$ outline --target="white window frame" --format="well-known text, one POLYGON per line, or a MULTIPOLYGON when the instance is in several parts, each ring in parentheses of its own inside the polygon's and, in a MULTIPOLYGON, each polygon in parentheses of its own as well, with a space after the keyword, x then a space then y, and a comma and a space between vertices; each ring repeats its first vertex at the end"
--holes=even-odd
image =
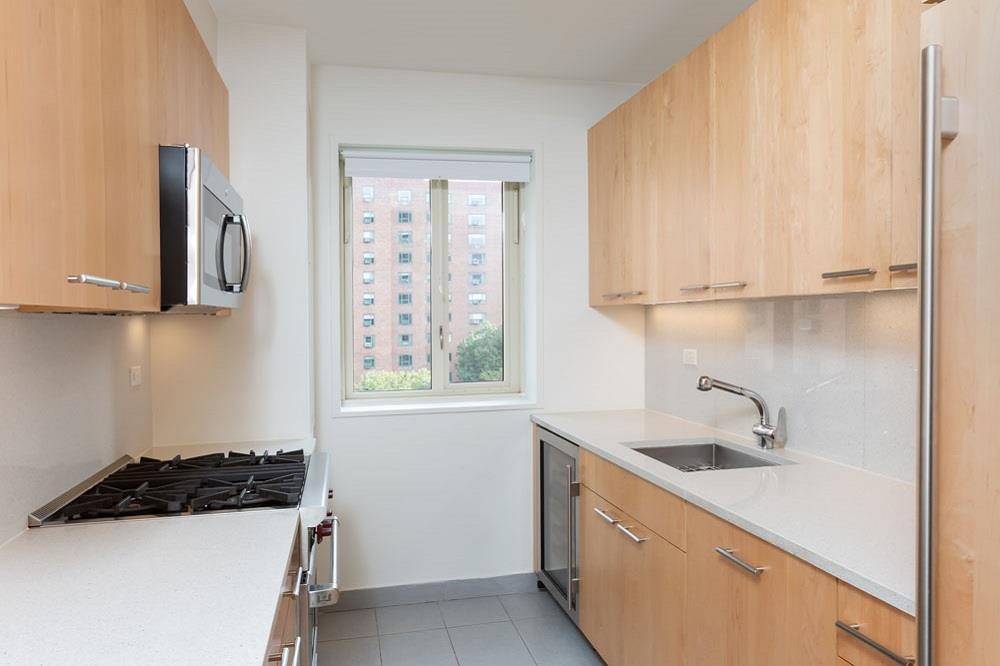
MULTIPOLYGON (((504 380, 497 382, 450 382, 447 355, 451 331, 448 313, 448 261, 440 261, 431 265, 431 339, 437 343, 431 346, 431 388, 405 391, 356 391, 354 371, 354 307, 353 303, 354 267, 352 259, 353 199, 352 177, 341 176, 342 311, 341 315, 342 400, 359 401, 386 404, 425 400, 436 401, 444 397, 490 396, 522 393, 523 379, 522 245, 521 240, 522 204, 522 183, 502 182, 503 247, 503 262, 504 380)), ((432 256, 448 257, 448 204, 451 200, 447 180, 431 180, 430 184, 432 236, 432 256)))

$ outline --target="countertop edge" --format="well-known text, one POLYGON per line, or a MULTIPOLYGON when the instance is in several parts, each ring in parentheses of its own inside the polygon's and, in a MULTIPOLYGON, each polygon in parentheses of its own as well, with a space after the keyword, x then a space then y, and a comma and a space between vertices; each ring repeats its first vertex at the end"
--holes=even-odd
POLYGON ((916 610, 915 600, 898 591, 894 590, 848 568, 759 525, 739 516, 688 490, 679 487, 665 479, 636 466, 603 447, 547 421, 544 414, 533 414, 530 421, 578 445, 608 461, 718 517, 804 561, 840 580, 914 617, 916 610))

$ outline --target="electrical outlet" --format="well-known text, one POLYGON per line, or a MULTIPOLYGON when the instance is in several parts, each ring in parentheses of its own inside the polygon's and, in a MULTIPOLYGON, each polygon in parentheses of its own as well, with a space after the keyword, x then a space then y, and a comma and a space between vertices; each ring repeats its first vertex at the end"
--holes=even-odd
POLYGON ((142 366, 131 366, 129 374, 129 381, 131 387, 139 387, 142 383, 142 366))
POLYGON ((697 349, 683 349, 683 365, 697 366, 698 362, 697 353, 697 349))

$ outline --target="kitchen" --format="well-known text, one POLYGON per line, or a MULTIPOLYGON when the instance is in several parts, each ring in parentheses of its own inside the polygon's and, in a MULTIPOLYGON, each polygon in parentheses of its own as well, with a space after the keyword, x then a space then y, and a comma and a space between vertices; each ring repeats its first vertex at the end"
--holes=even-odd
POLYGON ((0 663, 25 664, 492 664, 992 664, 1000 587, 994 561, 997 458, 986 435, 998 361, 992 348, 998 242, 984 222, 997 194, 995 114, 998 8, 989 2, 734 0, 474 8, 444 0, 415 7, 224 0, 1 0, 0 14, 0 342, 3 463, 0 467, 0 663))

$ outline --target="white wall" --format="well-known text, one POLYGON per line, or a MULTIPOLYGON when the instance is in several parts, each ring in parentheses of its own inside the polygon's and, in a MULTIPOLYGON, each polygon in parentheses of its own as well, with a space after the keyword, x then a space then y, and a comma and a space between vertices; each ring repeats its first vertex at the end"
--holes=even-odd
POLYGON ((308 79, 305 33, 299 29, 248 24, 224 24, 218 27, 218 66, 230 94, 230 180, 242 195, 254 236, 252 285, 243 306, 227 318, 188 316, 161 316, 152 321, 153 375, 153 436, 155 445, 178 445, 312 437, 311 271, 309 250, 307 109, 308 79))
POLYGON ((48 502, 124 454, 137 454, 148 446, 151 428, 149 383, 130 388, 129 366, 140 365, 149 376, 149 338, 147 318, 74 315, 27 315, 0 312, 0 494, 0 544, 25 529, 27 513, 48 502))
POLYGON ((185 5, 210 53, 213 61, 217 61, 218 51, 218 22, 216 14, 209 0, 184 0, 185 5))
POLYGON ((748 436, 758 412, 747 399, 717 391, 705 394, 695 389, 698 375, 706 374, 754 389, 764 396, 775 416, 779 405, 788 408, 789 447, 908 481, 915 477, 919 323, 917 293, 909 291, 802 299, 757 300, 657 306, 647 313, 646 342, 646 406, 748 436), (683 349, 697 349, 699 366, 682 365, 683 349))
POLYGON ((318 445, 331 452, 338 514, 343 518, 344 563, 341 570, 346 588, 361 588, 527 572, 531 567, 529 410, 387 416, 341 416, 340 362, 337 145, 347 144, 535 150, 537 174, 526 192, 527 318, 538 404, 547 409, 636 408, 643 406, 643 311, 637 307, 598 312, 587 307, 587 196, 586 129, 635 90, 631 87, 418 72, 323 66, 313 68, 312 158, 315 187, 317 422, 318 445))

